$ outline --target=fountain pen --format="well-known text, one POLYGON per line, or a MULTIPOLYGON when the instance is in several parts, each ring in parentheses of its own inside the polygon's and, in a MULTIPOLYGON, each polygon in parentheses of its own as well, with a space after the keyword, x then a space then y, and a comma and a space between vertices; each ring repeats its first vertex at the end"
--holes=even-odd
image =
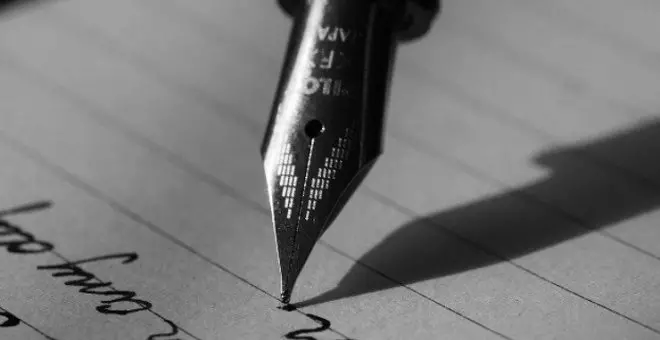
POLYGON ((261 149, 276 242, 281 281, 281 303, 288 304, 296 281, 315 244, 337 216, 381 153, 384 117, 394 53, 397 41, 413 39, 425 32, 436 7, 409 0, 279 0, 279 4, 294 20, 280 77, 261 149))

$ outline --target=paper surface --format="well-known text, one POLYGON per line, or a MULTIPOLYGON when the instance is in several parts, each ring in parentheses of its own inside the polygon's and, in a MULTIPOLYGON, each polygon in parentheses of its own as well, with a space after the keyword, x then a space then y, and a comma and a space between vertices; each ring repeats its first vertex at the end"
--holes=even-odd
POLYGON ((0 14, 0 198, 0 264, 0 339, 536 339, 660 339, 660 134, 660 20, 660 4, 652 1, 574 0, 448 0, 431 32, 420 41, 399 46, 388 111, 385 151, 366 181, 316 247, 295 288, 293 301, 301 304, 297 312, 276 309, 279 286, 274 238, 268 212, 259 150, 291 23, 271 0, 45 0, 4 5, 0 14))

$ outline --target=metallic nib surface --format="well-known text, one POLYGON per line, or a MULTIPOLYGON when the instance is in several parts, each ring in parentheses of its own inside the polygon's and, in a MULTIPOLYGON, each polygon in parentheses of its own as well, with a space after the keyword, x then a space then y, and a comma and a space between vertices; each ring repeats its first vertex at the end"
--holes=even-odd
POLYGON ((348 200, 381 152, 384 109, 395 43, 394 24, 397 11, 376 1, 336 0, 306 0, 296 12, 285 61, 262 146, 262 154, 277 245, 282 287, 281 301, 288 304, 295 283, 314 246, 348 200))

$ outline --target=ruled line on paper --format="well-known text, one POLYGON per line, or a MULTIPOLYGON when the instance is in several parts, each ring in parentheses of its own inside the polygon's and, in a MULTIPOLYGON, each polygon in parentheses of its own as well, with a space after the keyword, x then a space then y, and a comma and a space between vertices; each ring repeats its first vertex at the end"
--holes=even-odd
POLYGON ((491 328, 457 309, 448 306, 404 283, 368 264, 362 262, 340 249, 321 239, 319 240, 319 244, 324 246, 336 253, 353 261, 363 267, 369 270, 375 274, 408 290, 443 309, 448 311, 466 320, 481 328, 490 332, 504 339, 513 340, 510 336, 491 328))
MULTIPOLYGON (((155 311, 153 306, 150 306, 145 310, 159 319, 172 328, 173 335, 179 335, 178 332, 179 331, 188 335, 196 340, 202 340, 202 339, 171 320, 166 318, 161 314, 155 311)), ((61 260, 66 264, 69 265, 74 262, 64 256, 59 252, 55 250, 51 250, 50 253, 61 260)), ((100 278, 93 274, 90 274, 94 277, 89 281, 94 281, 100 284, 106 283, 100 278)), ((104 286, 110 290, 114 292, 120 292, 112 283, 111 285, 104 286)), ((0 137, 6 143, 6 136, 0 136, 0 137)))
POLYGON ((539 65, 556 69, 559 73, 581 82, 587 82, 593 90, 601 93, 601 99, 612 97, 632 105, 643 96, 623 99, 630 88, 616 86, 628 83, 634 79, 643 83, 656 80, 649 75, 659 71, 658 67, 640 64, 632 55, 588 36, 577 34, 571 28, 544 18, 534 18, 535 14, 525 11, 526 6, 516 6, 516 3, 506 4, 496 4, 481 0, 474 0, 474 5, 467 4, 465 9, 457 5, 456 8, 464 22, 456 22, 450 18, 449 23, 465 28, 470 31, 481 31, 482 34, 498 42, 494 44, 484 39, 484 43, 488 48, 505 51, 523 58, 526 62, 520 66, 539 65), (509 22, 501 25, 490 18, 509 22), (468 15, 468 11, 474 9, 476 13, 472 16, 468 15), (505 44, 498 48, 500 42, 505 44))
MULTIPOLYGON (((488 175, 485 171, 478 169, 466 162, 454 156, 442 151, 435 149, 428 145, 405 136, 397 134, 395 138, 404 141, 418 151, 440 160, 454 167, 458 168, 474 177, 506 190, 512 195, 546 208, 553 211, 556 215, 560 216, 582 228, 591 232, 600 234, 618 243, 656 260, 660 261, 660 256, 627 241, 609 232, 605 229, 599 228, 592 226, 590 222, 579 216, 561 207, 554 204, 546 199, 516 188, 492 176, 488 175)), ((658 188, 660 193, 660 186, 651 180, 646 180, 633 173, 622 170, 619 175, 648 183, 658 188)), ((603 167, 616 169, 616 165, 606 164, 603 167)), ((580 156, 580 153, 576 152, 576 156, 580 156)))
POLYGON ((254 45, 245 42, 241 39, 232 38, 233 31, 228 34, 218 30, 214 30, 211 24, 201 19, 198 13, 192 12, 189 7, 183 6, 174 1, 160 0, 154 1, 143 1, 138 4, 152 11, 157 12, 174 20, 183 21, 189 25, 196 26, 196 31, 199 32, 200 36, 205 37, 214 44, 224 45, 229 44, 256 63, 262 64, 279 65, 280 60, 270 55, 262 53, 254 53, 254 45))
MULTIPOLYGON (((578 76, 549 63, 529 55, 527 51, 522 51, 518 48, 513 47, 499 32, 491 32, 477 28, 473 28, 474 24, 452 21, 451 24, 455 26, 456 33, 462 35, 469 36, 478 41, 478 44, 486 48, 505 54, 519 65, 548 78, 569 79, 571 83, 577 84, 585 81, 578 76)), ((552 25, 551 22, 558 20, 557 15, 567 20, 569 15, 567 11, 559 11, 560 6, 555 3, 547 3, 531 1, 509 0, 507 7, 522 10, 535 16, 555 27, 561 27, 563 31, 567 31, 566 26, 570 26, 570 31, 579 33, 589 40, 596 40, 604 41, 606 36, 611 39, 612 35, 602 34, 581 34, 576 26, 579 21, 576 19, 570 20, 572 24, 568 25, 552 25), (554 14, 549 14, 551 8, 554 14), (545 10, 539 10, 541 6, 545 10)), ((608 47, 612 52, 620 55, 625 59, 640 59, 638 54, 631 48, 625 48, 608 41, 608 47)), ((654 63, 645 63, 644 67, 651 71, 659 71, 658 62, 654 63)), ((607 99, 607 96, 603 96, 598 99, 607 99)))
MULTIPOLYGON (((485 56, 491 54, 505 59, 507 63, 513 65, 520 70, 544 80, 551 84, 553 88, 562 89, 562 91, 574 90, 584 92, 581 96, 590 100, 595 103, 599 102, 604 107, 611 107, 620 108, 620 114, 636 118, 641 116, 648 115, 649 111, 632 103, 600 94, 585 92, 588 87, 585 83, 584 79, 547 62, 531 56, 525 51, 516 48, 495 33, 473 28, 469 25, 464 23, 452 23, 452 25, 445 25, 446 30, 471 42, 474 48, 485 52, 485 56)), ((456 81, 447 76, 414 63, 402 64, 401 67, 414 72, 416 79, 424 80, 432 86, 441 87, 457 87, 456 81)), ((502 117, 504 119, 509 121, 516 118, 502 117)), ((516 119, 522 124, 522 119, 516 119)), ((529 122, 524 124, 529 126, 529 122)))
MULTIPOLYGON (((463 104, 474 108, 474 112, 487 116, 497 116, 502 123, 513 126, 532 135, 539 137, 550 143, 561 144, 561 140, 549 132, 536 127, 528 122, 512 114, 506 110, 492 105, 472 95, 462 86, 445 77, 438 77, 438 82, 428 84, 439 87, 463 104)), ((575 154, 576 158, 581 157, 591 163, 606 168, 624 178, 630 179, 637 182, 641 181, 656 187, 660 187, 658 183, 653 184, 653 179, 635 172, 604 159, 600 159, 597 155, 589 154, 585 152, 569 150, 568 152, 575 154)), ((392 135, 396 138, 416 145, 416 149, 422 151, 432 157, 450 159, 468 172, 471 167, 468 163, 429 145, 425 145, 420 141, 413 141, 410 136, 406 136, 404 132, 394 131, 392 135)), ((595 231, 637 250, 638 251, 656 259, 660 259, 657 255, 602 230, 595 230, 591 227, 585 226, 587 228, 595 231)), ((483 171, 477 171, 479 178, 495 183, 504 188, 510 187, 494 177, 486 175, 483 171)), ((539 202, 553 208, 577 221, 582 220, 574 215, 541 199, 535 198, 539 202)), ((489 42, 485 45, 490 45, 500 48, 501 42, 489 42)), ((428 72, 416 72, 415 75, 421 77, 427 77, 428 72)), ((481 39, 477 42, 485 42, 489 39, 481 39)), ((579 221, 583 225, 589 222, 579 221)))
POLYGON ((518 6, 535 15, 549 21, 561 21, 561 24, 571 27, 572 31, 581 34, 592 37, 607 43, 622 54, 630 55, 650 68, 656 70, 660 70, 660 63, 658 63, 658 52, 650 50, 638 43, 634 42, 619 35, 609 27, 606 28, 590 21, 590 16, 577 15, 563 6, 554 2, 509 0, 515 2, 518 6))
MULTIPOLYGON (((486 253, 509 263, 517 269, 522 271, 577 297, 609 312, 660 335, 660 330, 656 329, 603 304, 559 284, 546 277, 527 268, 508 257, 501 255, 496 251, 491 248, 469 238, 439 223, 429 219, 426 224, 430 230, 437 232, 437 229, 432 227, 436 226, 441 227, 443 232, 450 234, 458 240, 467 244, 486 253)), ((412 217, 416 215, 415 212, 374 191, 368 189, 372 194, 375 199, 384 203, 393 208, 403 212, 412 217)))
MULTIPOLYGON (((0 328, 11 327, 15 327, 21 324, 25 325, 48 340, 58 340, 55 338, 50 336, 40 329, 1 306, 0 307, 0 328)), ((0 210, 0 219, 1 219, 9 215, 40 209, 50 206, 50 202, 43 201, 35 203, 9 209, 0 210)))
MULTIPOLYGON (((96 121, 101 125, 117 132, 153 153, 162 157, 171 163, 197 178, 215 187, 219 193, 226 195, 240 202, 246 206, 265 215, 271 214, 266 206, 255 201, 245 198, 234 188, 207 172, 200 169, 180 155, 144 136, 133 129, 128 124, 97 107, 85 98, 77 94, 66 87, 38 74, 16 60, 13 60, 12 67, 16 70, 20 70, 21 74, 36 84, 46 88, 56 94, 73 102, 78 107, 89 117, 96 121)), ((10 54, 8 51, 4 51, 6 56, 10 54)))
POLYGON ((35 332, 39 334, 48 340, 59 340, 50 336, 43 331, 26 321, 12 313, 8 310, 0 306, 0 328, 15 327, 19 326, 22 324, 26 326, 35 332))
MULTIPOLYGON (((488 31, 469 29, 470 25, 465 25, 459 21, 443 26, 443 30, 448 29, 453 29, 452 33, 467 37, 475 41, 475 43, 481 47, 487 46, 491 50, 506 54, 508 58, 515 62, 518 66, 524 66, 531 72, 538 72, 541 76, 559 84, 564 84, 568 83, 577 84, 581 82, 580 78, 535 58, 526 56, 520 51, 508 45, 505 41, 488 31), (457 26, 452 28, 451 24, 457 26)), ((187 18, 177 18, 196 28, 200 33, 210 37, 217 35, 210 24, 205 22, 202 24, 204 17, 191 13, 187 13, 187 18)), ((167 9, 174 6, 178 12, 186 9, 169 1, 167 6, 157 6, 158 11, 174 12, 174 8, 167 9)), ((259 56, 268 59, 272 62, 278 61, 270 55, 263 54, 259 56)), ((425 77, 429 75, 425 72, 421 72, 418 76, 425 77)), ((213 43, 222 43, 221 40, 214 39, 213 43)), ((156 6, 150 3, 149 7, 156 10, 156 6)), ((599 97, 598 100, 606 100, 606 97, 599 97)), ((174 18, 174 13, 167 14, 174 18)), ((253 50, 258 54, 263 52, 253 50)))
MULTIPOLYGON (((444 79, 441 88, 460 102, 472 108, 475 113, 483 115, 494 115, 502 119, 497 119, 504 124, 509 125, 547 142, 559 145, 565 142, 550 133, 537 128, 499 108, 490 105, 471 95, 461 86, 444 79)), ((414 137, 406 135, 405 131, 394 128, 390 135, 394 138, 410 145, 416 150, 438 159, 443 159, 468 172, 479 178, 498 186, 502 188, 513 189, 513 187, 475 167, 468 162, 446 152, 414 137)), ((660 184, 657 180, 617 164, 593 154, 579 150, 566 150, 577 160, 586 161, 591 164, 599 166, 611 173, 615 174, 623 179, 646 184, 656 188, 660 191, 660 184)), ((578 223, 585 228, 604 235, 618 242, 634 249, 650 257, 660 260, 659 256, 611 234, 605 230, 590 227, 589 222, 566 210, 547 201, 540 197, 536 197, 524 192, 520 193, 539 203, 553 209, 578 223)))
MULTIPOLYGON (((43 19, 51 20, 54 25, 88 44, 102 48, 109 54, 125 60, 135 65, 137 69, 152 78, 193 99, 198 103, 217 112, 242 112, 239 108, 233 106, 225 101, 219 101, 209 94, 199 90, 196 86, 189 84, 184 81, 179 80, 176 76, 169 74, 146 58, 122 48, 120 42, 110 37, 99 32, 98 30, 92 23, 83 21, 76 17, 71 17, 68 13, 64 12, 58 8, 51 14, 54 14, 43 19)), ((240 124, 244 126, 254 133, 261 132, 261 126, 253 121, 240 114, 230 114, 229 116, 240 124)))
MULTIPOLYGON (((487 46, 493 52, 498 52, 503 53, 512 61, 520 66, 524 66, 531 72, 539 72, 539 75, 559 85, 574 84, 570 87, 579 87, 580 78, 534 58, 528 57, 512 47, 508 46, 506 42, 489 32, 471 29, 470 30, 468 25, 461 25, 460 20, 452 32, 460 36, 465 36, 469 39, 474 40, 475 44, 481 47, 487 46)), ((186 18, 179 18, 195 28, 201 34, 211 37, 217 36, 209 22, 204 22, 203 17, 197 14, 189 12, 186 18)), ((149 8, 157 9, 163 12, 168 12, 168 16, 175 18, 174 8, 176 8, 176 12, 185 11, 185 8, 175 4, 169 1, 167 6, 155 6, 151 3, 148 4, 149 8)), ((607 105, 612 106, 621 107, 624 114, 630 114, 633 116, 640 116, 637 112, 628 108, 623 109, 625 104, 613 101, 611 103, 608 97, 598 97, 593 100, 603 100, 608 101, 607 105)), ((250 55, 258 54, 260 58, 269 60, 271 64, 277 64, 277 59, 270 55, 255 50, 256 53, 251 53, 250 55)), ((429 78, 429 73, 425 70, 418 73, 416 77, 423 78, 429 78)), ((212 43, 221 44, 223 39, 211 38, 212 43)), ((444 25, 443 30, 448 28, 452 29, 452 25, 444 25)), ((272 69, 264 69, 265 73, 272 69)), ((250 46, 245 46, 247 52, 250 46)), ((141 3, 142 6, 148 3, 141 3)), ((401 62, 405 63, 406 59, 401 62)), ((435 76, 430 76, 435 79, 435 76)))

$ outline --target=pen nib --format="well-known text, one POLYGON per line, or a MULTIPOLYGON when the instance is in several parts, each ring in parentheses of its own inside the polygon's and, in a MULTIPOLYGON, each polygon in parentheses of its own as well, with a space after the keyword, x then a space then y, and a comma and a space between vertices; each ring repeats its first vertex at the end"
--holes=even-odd
POLYGON ((277 245, 282 287, 281 299, 284 304, 289 302, 295 283, 316 243, 338 214, 381 152, 384 108, 392 56, 394 51, 393 12, 384 10, 378 2, 347 0, 315 0, 308 2, 296 17, 286 59, 262 147, 262 154, 277 245))
MULTIPOLYGON (((279 143, 272 141, 265 157, 265 167, 276 239, 282 284, 281 291, 281 302, 289 303, 293 287, 315 245, 351 195, 375 159, 377 154, 366 164, 360 156, 365 154, 358 140, 359 132, 352 128, 344 128, 341 134, 334 133, 333 129, 329 127, 323 134, 312 138, 307 135, 309 131, 301 134, 292 130, 289 140, 279 143)), ((306 130, 314 123, 307 123, 306 130)))

